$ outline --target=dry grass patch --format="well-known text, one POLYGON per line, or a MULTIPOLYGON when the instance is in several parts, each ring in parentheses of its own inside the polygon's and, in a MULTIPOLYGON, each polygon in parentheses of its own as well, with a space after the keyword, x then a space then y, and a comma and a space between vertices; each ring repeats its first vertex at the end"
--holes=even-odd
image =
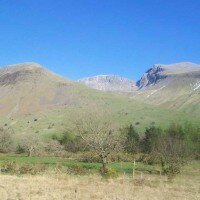
POLYGON ((140 179, 140 174, 136 175, 134 181, 131 177, 125 176, 120 176, 119 178, 106 180, 97 175, 81 176, 74 176, 61 173, 48 173, 46 174, 33 176, 33 175, 16 176, 6 175, 0 175, 0 200, 38 200, 98 200, 102 199, 113 200, 120 200, 147 199, 151 200, 180 199, 180 200, 187 199, 196 200, 200 198, 199 183, 199 176, 178 176, 173 183, 167 183, 165 177, 156 175, 144 175, 144 179, 140 179))

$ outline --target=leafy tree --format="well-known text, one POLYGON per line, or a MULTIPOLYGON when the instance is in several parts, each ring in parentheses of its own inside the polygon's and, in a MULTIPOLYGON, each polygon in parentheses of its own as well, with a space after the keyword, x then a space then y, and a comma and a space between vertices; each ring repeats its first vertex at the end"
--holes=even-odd
POLYGON ((132 124, 129 126, 128 126, 121 130, 124 135, 125 133, 125 147, 124 147, 127 152, 132 153, 137 153, 139 150, 139 138, 140 140, 138 132, 136 131, 132 124))
POLYGON ((184 127, 185 138, 187 141, 187 145, 188 153, 189 153, 191 158, 199 159, 200 157, 200 144, 199 146, 200 142, 200 126, 194 125, 190 123, 187 122, 184 127))
POLYGON ((161 128, 153 126, 149 127, 151 128, 146 128, 145 135, 142 141, 141 142, 141 148, 142 148, 144 153, 153 153, 157 151, 158 144, 159 138, 163 133, 163 130, 161 128))
POLYGON ((167 174, 170 181, 172 181, 176 174, 180 173, 182 167, 186 161, 188 157, 187 138, 184 131, 183 127, 177 124, 171 124, 169 128, 159 137, 158 141, 158 146, 157 151, 159 155, 160 153, 161 165, 163 173, 167 174))
POLYGON ((183 128, 180 124, 174 123, 172 123, 167 130, 167 133, 173 137, 175 138, 182 139, 182 140, 186 139, 186 136, 183 128))
POLYGON ((60 135, 62 136, 58 136, 54 135, 53 134, 52 139, 57 141, 63 146, 66 151, 73 152, 83 151, 86 150, 85 145, 82 140, 81 137, 71 133, 70 131, 65 131, 65 132, 60 135))

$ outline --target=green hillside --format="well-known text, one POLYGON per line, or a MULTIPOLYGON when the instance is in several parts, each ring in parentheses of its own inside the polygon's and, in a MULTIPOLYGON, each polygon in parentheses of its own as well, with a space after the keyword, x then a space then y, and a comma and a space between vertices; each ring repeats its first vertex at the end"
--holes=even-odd
POLYGON ((125 96, 123 95, 103 92, 92 89, 59 76, 49 71, 34 63, 26 63, 0 69, 0 89, 1 93, 0 100, 0 122, 2 126, 11 126, 14 130, 17 138, 29 134, 37 134, 45 138, 55 133, 59 133, 65 130, 72 122, 74 118, 85 110, 91 111, 90 110, 96 107, 100 110, 104 110, 111 115, 112 120, 120 126, 132 123, 141 133, 146 126, 154 125, 166 126, 173 122, 184 123, 187 121, 191 121, 197 124, 200 120, 196 116, 198 115, 187 115, 180 111, 168 109, 143 102, 139 99, 125 96), (13 77, 8 80, 8 76, 13 77), (6 76, 7 78, 1 78, 6 76))

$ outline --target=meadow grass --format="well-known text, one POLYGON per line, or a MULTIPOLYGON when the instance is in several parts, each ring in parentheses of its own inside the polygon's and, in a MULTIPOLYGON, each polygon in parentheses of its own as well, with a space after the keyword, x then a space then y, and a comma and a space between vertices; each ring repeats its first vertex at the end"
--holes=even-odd
MULTIPOLYGON (((18 176, 14 175, 6 175, 0 174, 0 199, 3 200, 13 199, 18 200, 70 200, 170 200, 197 200, 200 198, 199 183, 199 172, 195 170, 190 172, 190 175, 184 173, 177 176, 172 184, 166 181, 166 177, 154 174, 144 174, 142 178, 138 172, 132 177, 128 175, 122 175, 116 178, 104 179, 97 174, 81 175, 72 175, 65 173, 56 171, 48 171, 43 174, 31 175, 22 175, 18 176)), ((189 167, 187 166, 185 170, 190 170, 194 167, 189 167)))
POLYGON ((102 178, 97 172, 101 165, 98 163, 86 163, 67 158, 51 157, 28 157, 24 155, 10 154, 0 154, 0 165, 5 162, 14 161, 19 165, 28 164, 32 165, 39 164, 44 164, 48 166, 47 170, 34 175, 28 174, 18 174, 0 173, 0 200, 6 200, 10 199, 21 200, 69 200, 136 200, 183 200, 198 200, 200 197, 199 185, 200 181, 200 161, 194 161, 183 167, 181 174, 177 175, 172 183, 168 182, 166 176, 154 173, 147 173, 159 168, 156 166, 145 165, 141 163, 136 163, 136 169, 134 175, 132 173, 133 163, 129 162, 121 162, 111 163, 108 165, 118 172, 119 176, 115 178, 102 178), (82 166, 84 169, 93 171, 91 173, 75 174, 68 171, 59 170, 56 166, 58 164, 63 167, 69 167, 82 166))
MULTIPOLYGON (((11 161, 16 163, 17 164, 44 164, 48 166, 49 167, 54 167, 55 165, 59 165, 64 167, 71 168, 79 166, 84 169, 87 170, 91 170, 95 172, 96 172, 100 169, 101 165, 100 163, 81 162, 74 159, 57 157, 29 157, 25 155, 17 154, 0 154, 0 164, 11 161)), ((109 163, 108 166, 109 167, 115 170, 119 173, 132 173, 133 171, 133 163, 129 162, 112 162, 114 163, 109 163)), ((135 170, 139 171, 150 172, 154 172, 159 170, 158 166, 147 165, 142 163, 137 162, 135 169, 135 170)))

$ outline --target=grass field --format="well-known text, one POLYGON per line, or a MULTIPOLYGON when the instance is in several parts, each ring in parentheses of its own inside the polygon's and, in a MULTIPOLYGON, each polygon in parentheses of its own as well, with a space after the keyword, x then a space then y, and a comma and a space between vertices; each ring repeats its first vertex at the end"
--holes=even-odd
POLYGON ((26 174, 20 174, 16 175, 11 173, 0 173, 0 200, 49 200, 98 200, 102 199, 113 200, 132 200, 137 199, 146 200, 173 200, 178 199, 183 200, 196 200, 200 198, 200 161, 194 161, 183 167, 181 174, 177 175, 172 184, 167 181, 167 177, 158 173, 159 167, 157 166, 145 165, 141 163, 136 163, 136 169, 133 177, 133 163, 129 162, 111 163, 108 166, 117 171, 119 176, 115 178, 102 178, 98 172, 100 165, 99 163, 85 163, 70 159, 55 157, 29 157, 21 155, 11 154, 0 154, 0 165, 7 162, 14 162, 19 165, 24 165, 28 164, 32 166, 39 164, 43 164, 47 167, 45 171, 39 172, 34 175, 26 174), (75 174, 66 169, 75 168, 80 165, 85 171, 84 173, 75 174))
MULTIPOLYGON (((68 168, 79 167, 83 168, 87 174, 88 171, 98 172, 99 168, 100 170, 101 165, 100 163, 96 163, 80 162, 76 160, 67 158, 51 157, 29 157, 21 155, 11 154, 0 154, 0 164, 5 163, 10 161, 14 161, 15 163, 20 165, 27 164, 44 164, 49 168, 53 168, 57 165, 68 168)), ((122 162, 118 163, 110 163, 109 166, 118 172, 123 174, 124 173, 132 173, 133 169, 133 163, 129 162, 122 162)), ((145 165, 141 163, 137 163, 135 169, 139 171, 149 172, 158 171, 159 167, 157 166, 145 165)))
POLYGON ((137 172, 134 177, 126 175, 122 175, 117 178, 107 179, 103 179, 98 175, 96 174, 81 176, 70 175, 62 172, 49 171, 39 175, 24 175, 22 176, 0 175, 0 199, 3 200, 13 199, 18 200, 87 200, 136 200, 197 200, 200 198, 199 183, 200 177, 199 170, 196 165, 194 165, 185 167, 183 173, 177 176, 173 183, 166 182, 166 176, 162 176, 153 174, 144 174, 142 179, 140 173, 137 172))

